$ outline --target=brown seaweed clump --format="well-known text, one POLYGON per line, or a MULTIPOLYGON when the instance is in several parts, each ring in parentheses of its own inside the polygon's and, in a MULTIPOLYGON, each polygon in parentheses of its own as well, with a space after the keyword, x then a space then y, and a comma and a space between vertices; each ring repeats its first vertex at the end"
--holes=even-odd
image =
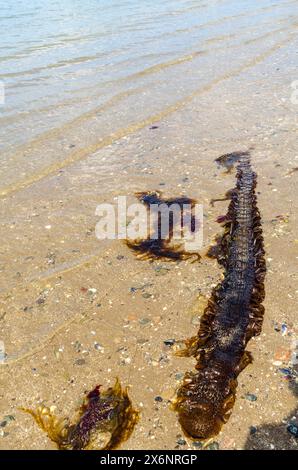
MULTIPOLYGON (((163 239, 161 227, 161 215, 159 212, 153 225, 153 232, 149 234, 146 239, 130 240, 126 240, 126 245, 137 254, 140 259, 147 260, 162 259, 167 261, 184 260, 193 258, 193 261, 199 260, 201 257, 198 253, 188 252, 182 247, 182 243, 178 244, 173 242, 173 235, 175 222, 174 221, 173 213, 169 211, 169 229, 167 237, 163 239)), ((151 205, 156 205, 159 209, 163 206, 170 208, 178 207, 180 210, 181 218, 180 222, 182 230, 184 221, 183 212, 185 216, 185 207, 190 206, 190 212, 189 216, 191 233, 195 231, 195 227, 197 222, 193 213, 193 209, 196 201, 187 197, 181 197, 166 199, 162 197, 161 192, 139 192, 134 195, 147 207, 148 213, 151 205)))
POLYGON ((245 151, 237 151, 222 155, 219 157, 215 159, 215 161, 218 165, 226 168, 226 173, 231 173, 231 172, 234 167, 235 163, 240 161, 242 157, 249 157, 250 155, 250 151, 254 149, 253 148, 252 146, 251 148, 245 151))
POLYGON ((262 325, 264 310, 262 303, 264 299, 264 280, 266 271, 261 223, 255 191, 256 176, 251 168, 249 156, 243 155, 238 166, 236 189, 231 193, 232 197, 224 224, 225 229, 218 245, 221 251, 219 261, 224 268, 224 279, 213 290, 201 320, 198 334, 186 342, 186 349, 181 355, 193 356, 197 359, 196 372, 186 374, 182 385, 178 391, 174 407, 179 417, 179 421, 186 435, 192 438, 206 440, 218 434, 222 426, 229 418, 235 401, 238 375, 252 360, 251 354, 245 350, 247 343, 252 337, 260 334, 262 325))
POLYGON ((83 404, 79 410, 75 422, 71 425, 69 418, 58 418, 52 414, 51 409, 46 407, 38 407, 36 411, 22 408, 22 410, 32 415, 35 420, 41 429, 46 432, 50 439, 57 444, 58 449, 63 450, 108 450, 117 448, 123 442, 129 438, 138 420, 139 415, 138 411, 134 410, 126 389, 123 390, 118 379, 117 379, 114 386, 109 388, 101 393, 99 384, 90 392, 86 396, 83 404))

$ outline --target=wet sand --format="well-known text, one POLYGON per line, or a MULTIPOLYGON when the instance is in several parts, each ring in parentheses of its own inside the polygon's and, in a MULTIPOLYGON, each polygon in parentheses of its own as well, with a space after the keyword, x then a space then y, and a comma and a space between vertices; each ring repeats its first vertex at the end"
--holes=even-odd
MULTIPOLYGON (((33 408, 41 404, 55 405, 57 415, 71 415, 81 402, 84 392, 98 384, 111 385, 118 376, 122 383, 130 386, 130 395, 142 417, 123 449, 185 449, 197 447, 183 436, 176 415, 168 408, 183 374, 194 367, 194 360, 175 357, 172 348, 163 343, 169 339, 180 340, 196 334, 199 322, 198 296, 208 296, 222 274, 216 262, 204 257, 200 263, 181 262, 141 261, 119 240, 100 242, 95 237, 95 207, 102 202, 113 202, 117 195, 133 196, 136 191, 161 190, 168 198, 183 195, 196 199, 204 205, 204 252, 221 229, 215 220, 226 211, 227 201, 210 206, 210 199, 219 197, 235 184, 234 173, 227 174, 214 163, 214 159, 225 153, 247 149, 253 145, 252 162, 258 176, 258 204, 262 215, 267 264, 265 316, 262 334, 248 344, 255 361, 240 374, 237 398, 231 418, 215 440, 221 449, 298 449, 298 442, 285 428, 297 412, 297 391, 278 369, 289 366, 291 343, 298 333, 296 314, 297 304, 297 171, 291 171, 298 167, 297 140, 297 106, 291 102, 291 83, 295 78, 295 35, 288 30, 265 40, 254 48, 241 49, 240 57, 232 53, 230 63, 222 53, 222 62, 208 62, 205 75, 216 76, 172 105, 166 106, 133 124, 120 128, 121 112, 106 124, 113 134, 98 141, 89 121, 71 129, 62 142, 55 132, 28 150, 33 159, 22 178, 9 166, 1 194, 1 305, 0 326, 7 356, 1 367, 1 422, 8 416, 13 416, 1 430, 0 449, 55 449, 54 445, 28 415, 19 411, 19 407, 33 408), (59 146, 63 149, 63 159, 57 160, 59 146), (248 401, 246 394, 256 395, 257 401, 248 401), (287 330, 282 334, 281 323, 287 324, 287 330)), ((14 155, 18 162, 27 155, 23 151, 14 155)), ((176 67, 176 79, 186 71, 176 67)), ((189 73, 195 70, 193 61, 189 73)))

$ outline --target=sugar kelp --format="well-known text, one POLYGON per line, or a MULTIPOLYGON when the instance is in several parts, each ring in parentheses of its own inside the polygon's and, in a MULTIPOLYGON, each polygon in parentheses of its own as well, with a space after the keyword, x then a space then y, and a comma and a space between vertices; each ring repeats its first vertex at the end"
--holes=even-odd
POLYGON ((155 215, 156 219, 153 224, 153 228, 152 232, 148 234, 147 238, 143 239, 131 240, 127 239, 126 243, 129 248, 135 252, 140 259, 149 260, 162 259, 168 261, 183 260, 190 259, 197 260, 201 258, 200 254, 193 252, 187 252, 182 245, 182 243, 178 244, 173 242, 174 236, 174 229, 175 223, 173 209, 178 208, 180 215, 180 225, 183 232, 185 219, 190 219, 190 232, 194 233, 198 222, 195 218, 194 212, 195 200, 184 196, 169 199, 163 198, 161 193, 157 191, 155 192, 139 192, 134 195, 146 206, 148 213, 151 206, 156 206, 158 210, 155 215), (168 208, 167 215, 169 216, 168 225, 168 232, 166 237, 163 237, 162 230, 162 219, 161 212, 158 211, 163 208, 168 208))
POLYGON ((22 410, 32 415, 39 426, 57 446, 61 450, 108 450, 117 448, 123 442, 129 438, 138 420, 139 414, 133 407, 127 392, 127 389, 123 389, 117 379, 114 387, 110 387, 105 391, 101 391, 99 385, 87 394, 81 407, 78 411, 76 418, 72 424, 69 418, 58 418, 52 414, 52 408, 44 407, 40 406, 35 410, 24 408, 22 410))
POLYGON ((226 217, 223 219, 224 233, 219 241, 220 255, 218 259, 224 270, 224 279, 213 290, 201 320, 198 334, 186 342, 186 348, 184 355, 193 356, 197 359, 196 372, 187 373, 177 395, 174 408, 178 413, 180 423, 186 435, 196 439, 208 439, 218 434, 222 426, 229 418, 235 401, 238 375, 252 360, 251 354, 245 350, 248 342, 252 337, 260 334, 262 325, 264 310, 262 303, 264 299, 264 280, 266 271, 260 213, 257 207, 257 200, 255 192, 256 182, 256 174, 252 171, 249 155, 243 154, 239 159, 236 188, 231 192, 231 200, 226 217))

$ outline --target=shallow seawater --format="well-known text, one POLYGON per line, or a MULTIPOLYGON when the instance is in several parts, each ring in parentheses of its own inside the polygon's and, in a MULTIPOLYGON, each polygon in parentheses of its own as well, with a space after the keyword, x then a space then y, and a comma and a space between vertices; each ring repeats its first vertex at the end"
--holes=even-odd
POLYGON ((191 97, 232 73, 234 68, 241 68, 244 57, 253 60, 277 42, 283 41, 294 26, 297 3, 293 1, 240 1, 167 0, 163 2, 146 0, 108 1, 103 0, 26 2, 13 0, 9 2, 1 1, 0 20, 0 79, 5 89, 5 103, 0 106, 1 191, 3 195, 27 186, 72 162, 82 159, 92 151, 110 144, 116 139, 123 136, 177 110, 191 97))
POLYGON ((203 256, 221 230, 218 223, 226 213, 228 203, 223 195, 235 185, 235 169, 216 165, 216 158, 250 150, 253 167, 258 176, 257 189, 268 267, 266 281, 265 318, 262 334, 248 345, 255 360, 239 378, 239 392, 231 418, 217 439, 220 448, 297 448, 297 441, 283 425, 297 415, 297 398, 278 368, 288 368, 293 340, 297 335, 297 170, 297 108, 290 83, 297 79, 297 0, 164 0, 125 0, 0 1, 0 80, 5 86, 5 103, 0 105, 0 317, 1 421, 7 422, 0 435, 0 449, 54 448, 51 442, 19 407, 57 406, 57 416, 71 415, 80 407, 80 398, 97 384, 110 387, 117 376, 128 389, 134 407, 140 411, 140 422, 123 448, 156 449, 195 448, 191 442, 183 443, 181 427, 169 404, 185 371, 194 369, 194 360, 175 356, 172 344, 197 333, 199 319, 198 297, 207 300, 222 274, 217 262, 203 256), (95 235, 97 204, 104 203, 116 204, 118 195, 128 196, 128 203, 137 201, 135 193, 159 192, 165 200, 187 197, 203 205, 204 244, 202 261, 139 260, 121 239, 99 241, 95 235), (273 327, 287 324, 286 334, 273 327), (248 394, 257 396, 255 403, 245 399, 248 394), (251 426, 258 432, 249 435, 251 426), (212 206, 210 200, 220 200, 212 206))

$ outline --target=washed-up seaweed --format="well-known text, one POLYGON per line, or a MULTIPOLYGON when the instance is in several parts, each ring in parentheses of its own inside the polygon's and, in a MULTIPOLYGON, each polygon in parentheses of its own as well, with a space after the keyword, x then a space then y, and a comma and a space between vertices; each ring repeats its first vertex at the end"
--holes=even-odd
POLYGON ((250 155, 250 151, 252 148, 248 149, 250 150, 243 151, 237 151, 230 153, 222 155, 221 156, 216 158, 215 161, 218 165, 226 168, 226 173, 231 173, 231 172, 235 165, 235 163, 239 162, 242 157, 247 157, 250 155))
POLYGON ((101 386, 96 386, 92 391, 87 394, 74 422, 72 424, 69 418, 58 418, 52 414, 51 408, 45 407, 39 407, 35 410, 23 408, 22 410, 32 415, 39 426, 57 446, 61 450, 105 450, 114 449, 129 438, 138 420, 138 411, 134 410, 126 389, 122 389, 120 383, 117 379, 114 387, 110 387, 105 391, 101 391, 101 386))
MULTIPOLYGON (((169 212, 169 229, 167 237, 163 237, 161 224, 162 222, 161 214, 159 212, 153 224, 153 230, 146 239, 126 240, 126 244, 131 250, 135 251, 139 258, 146 260, 162 259, 170 261, 180 260, 184 260, 192 258, 195 260, 202 258, 198 253, 188 252, 182 247, 182 243, 173 243, 174 225, 174 217, 172 212, 169 212)), ((194 233, 197 222, 193 213, 193 209, 196 201, 187 197, 181 197, 168 199, 162 198, 161 192, 139 192, 135 194, 139 201, 145 204, 149 215, 150 206, 153 205, 160 207, 164 205, 169 208, 175 205, 179 207, 181 212, 181 221, 180 219, 181 229, 183 230, 185 211, 185 207, 190 206, 190 212, 189 216, 190 220, 190 231, 194 233)))
POLYGON ((186 341, 186 350, 180 355, 193 356, 197 359, 196 372, 189 372, 185 375, 183 383, 178 391, 174 407, 178 414, 180 423, 186 435, 192 438, 204 440, 217 435, 223 425, 229 418, 235 401, 238 375, 252 360, 251 353, 245 350, 248 342, 252 337, 260 334, 262 325, 264 310, 262 303, 264 299, 264 279, 266 271, 260 213, 258 209, 255 191, 257 177, 251 168, 249 155, 242 154, 238 167, 236 188, 231 192, 231 200, 224 222, 224 234, 218 241, 220 255, 218 259, 224 270, 224 279, 213 290, 201 320, 198 335, 186 341))

